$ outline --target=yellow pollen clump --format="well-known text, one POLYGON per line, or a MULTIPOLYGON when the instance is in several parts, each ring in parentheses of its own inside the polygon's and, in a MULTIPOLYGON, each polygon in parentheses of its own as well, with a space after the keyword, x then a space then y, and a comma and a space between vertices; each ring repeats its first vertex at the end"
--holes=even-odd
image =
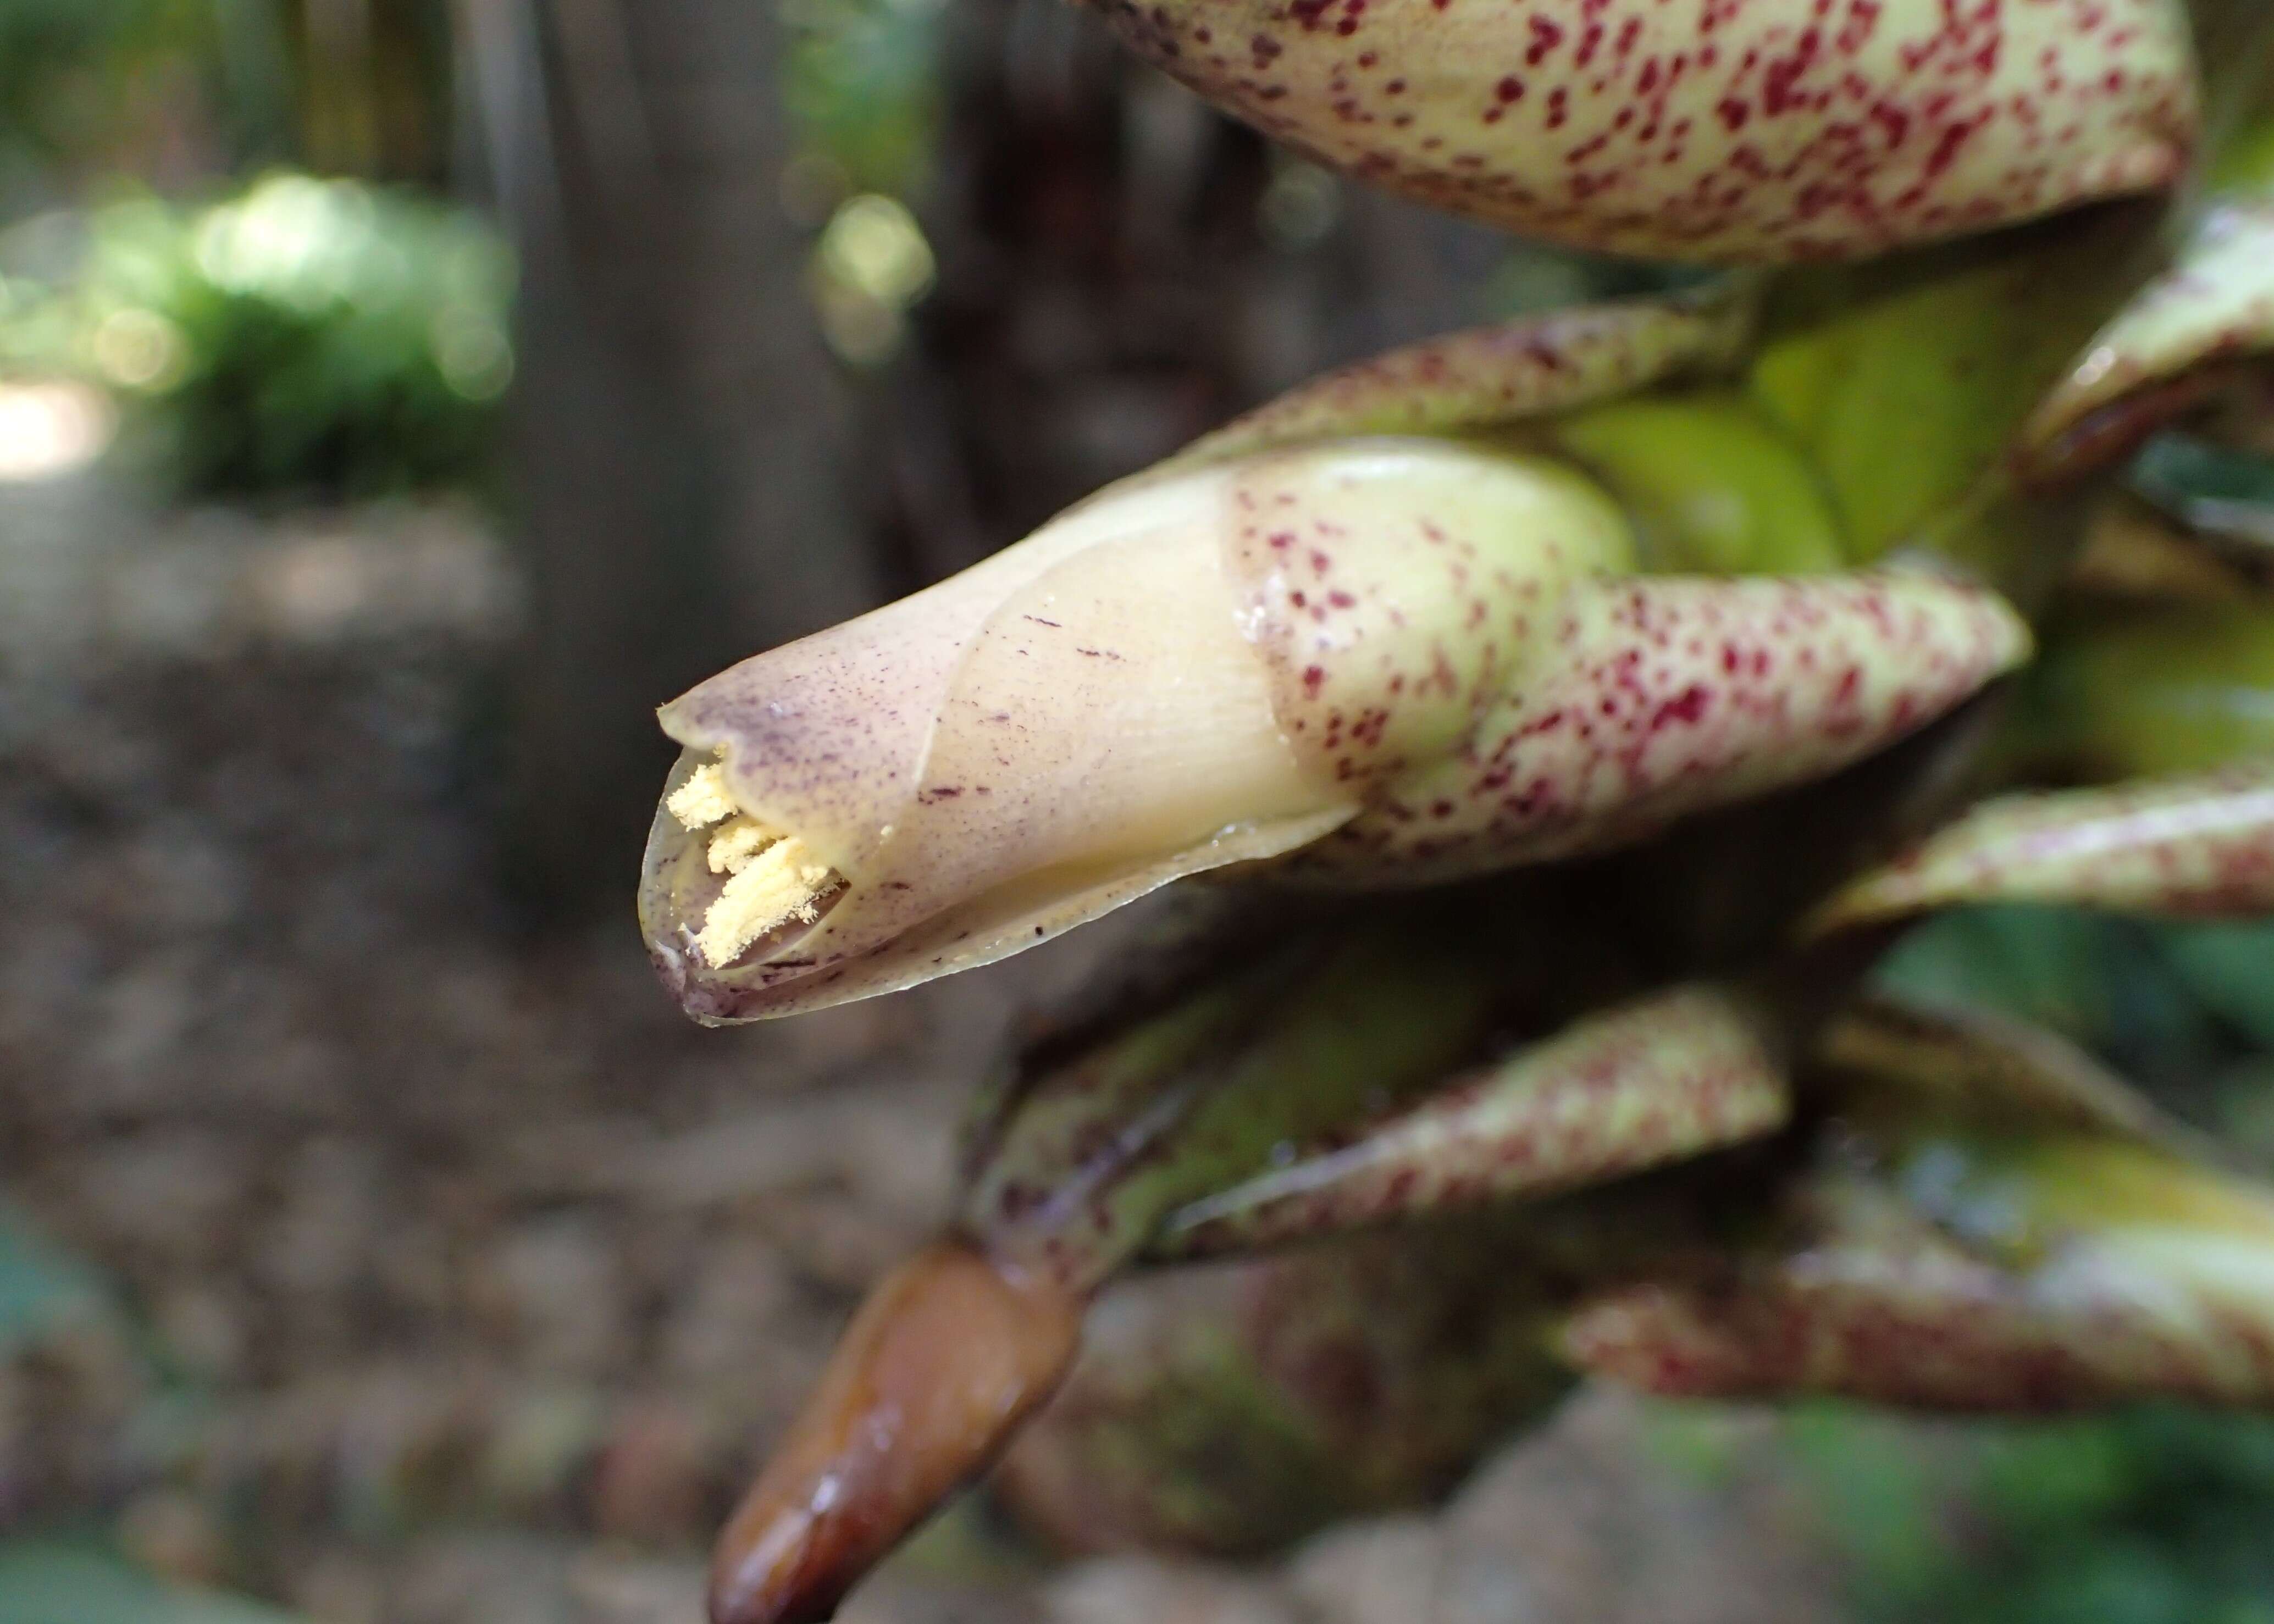
POLYGON ((738 817, 712 838, 707 851, 708 867, 713 874, 739 874, 747 868, 750 861, 779 838, 775 831, 750 818, 738 817))
POLYGON ((666 800, 666 808, 681 823, 690 831, 698 831, 738 815, 739 809, 727 789, 722 766, 715 763, 701 767, 666 800))
POLYGON ((755 942, 793 918, 809 924, 818 919, 817 899, 833 881, 831 868, 801 841, 741 811, 729 793, 720 764, 704 764, 666 800, 666 810, 691 832, 716 827, 709 841, 707 857, 710 871, 730 876, 711 905, 694 944, 704 962, 722 969, 741 957, 755 942))

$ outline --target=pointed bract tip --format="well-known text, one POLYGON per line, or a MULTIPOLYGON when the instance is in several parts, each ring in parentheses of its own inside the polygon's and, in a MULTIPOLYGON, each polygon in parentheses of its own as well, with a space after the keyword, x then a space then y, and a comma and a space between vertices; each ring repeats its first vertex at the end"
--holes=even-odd
POLYGON ((714 1553, 709 1600, 711 1624, 819 1624, 865 1574, 954 1490, 985 1469, 1029 1413, 1056 1388, 1075 1352, 1084 1304, 1050 1282, 1014 1276, 967 1245, 943 1241, 900 1267, 874 1290, 847 1330, 805 1410, 721 1534, 714 1553))

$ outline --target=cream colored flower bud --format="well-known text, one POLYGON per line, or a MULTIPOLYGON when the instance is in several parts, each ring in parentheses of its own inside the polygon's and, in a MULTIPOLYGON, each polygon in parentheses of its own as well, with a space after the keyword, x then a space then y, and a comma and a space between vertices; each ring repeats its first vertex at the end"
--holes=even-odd
POLYGON ((664 727, 689 748, 655 823, 642 897, 650 948, 693 1012, 709 1019, 781 1013, 879 991, 1004 956, 1182 875, 1292 851, 1357 816, 1371 785, 1456 747, 1539 643, 1546 617, 1574 583, 1630 568, 1628 526, 1600 491, 1555 462, 1432 440, 1344 441, 1125 481, 966 574, 855 621, 742 663, 665 708, 664 727))
POLYGON ((1283 857, 1288 874, 1347 886, 1415 885, 1638 839, 1681 815, 1834 771, 1934 718, 2023 656, 2028 633, 1995 596, 1935 575, 1878 571, 1733 579, 1635 576, 1630 523, 1605 491, 1557 460, 1449 440, 1348 438, 1171 469, 1116 485, 998 557, 910 599, 739 665, 664 708, 664 728, 688 748, 653 828, 642 903, 650 949, 691 1012, 706 1020, 752 1019, 882 992, 1011 954, 1180 876, 1283 857))

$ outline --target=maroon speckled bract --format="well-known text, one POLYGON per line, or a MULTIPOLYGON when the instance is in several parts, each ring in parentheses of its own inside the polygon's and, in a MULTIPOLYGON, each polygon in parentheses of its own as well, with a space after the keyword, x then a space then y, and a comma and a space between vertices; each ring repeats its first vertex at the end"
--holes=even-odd
MULTIPOLYGON (((2088 1239, 2035 1267, 2012 1267, 1972 1252, 1860 1181, 1831 1178, 1811 1192, 1826 1227, 1794 1236, 1789 1253, 1698 1282, 1648 1283, 1616 1289, 1587 1303, 1563 1328, 1557 1345, 1580 1368, 1661 1395, 1721 1398, 1823 1394, 1947 1410, 2032 1413, 2105 1405, 2146 1394, 2214 1403, 2263 1405, 2274 1396, 2274 1316, 2250 1280, 2219 1281, 2221 1235, 2208 1230, 2201 1277, 2163 1249, 2135 1254, 2088 1239)), ((2263 1250, 2274 1230, 2236 1237, 2233 1245, 2263 1250)))
POLYGON ((1240 620, 1272 673, 1274 713, 1280 727, 1325 781, 1359 792, 1465 741, 1483 712, 1529 671, 1561 605, 1595 575, 1630 567, 1626 523, 1598 488, 1560 464, 1450 456, 1419 440, 1351 440, 1340 455, 1268 455, 1243 464, 1231 491, 1225 543, 1231 576, 1241 587, 1240 620))
POLYGON ((2274 909, 2274 764, 2248 762, 2213 773, 2067 792, 2017 794, 1982 803, 1886 867, 1861 877, 1826 905, 1816 921, 1819 930, 1862 926, 1938 907, 1995 901, 2065 903, 2134 914, 2189 916, 2253 915, 2274 909))
POLYGON ((1527 233, 1602 250, 1705 260, 1854 257, 2171 184, 2187 162, 2197 117, 2185 11, 2174 0, 1094 0, 1133 48, 1210 100, 1337 168, 1442 207, 1527 233))
POLYGON ((2274 346, 2274 202, 2255 194, 2225 199, 2206 212, 2169 268, 2137 293, 2097 336, 2058 388, 2039 406, 2024 434, 2023 470, 2040 484, 2074 479, 2133 448, 2153 430, 2201 400, 2222 365, 2262 359, 2274 346))
POLYGON ((1831 772, 1924 726, 2027 656, 2028 630, 1996 595, 1925 574, 1886 572, 1834 576, 1730 580, 1646 577, 1589 584, 1556 607, 1527 674, 1482 716, 1469 742, 1444 760, 1399 779, 1352 823, 1287 861, 1307 875, 1381 875, 1401 868, 1414 876, 1449 877, 1515 861, 1546 860, 1631 840, 1682 815, 1831 772))
POLYGON ((1171 1214, 1155 1254, 1180 1257, 1248 1249, 1592 1184, 1774 1132, 1790 1109, 1785 1076, 1756 1030, 1758 1015, 1725 988, 1682 986, 1606 1012, 1473 1073, 1452 1079, 1412 1108, 1293 1156, 1277 1167, 1171 1214))
POLYGON ((1583 1369, 1669 1395, 1728 1397, 1811 1392, 1956 1410, 2032 1411, 2102 1404, 2147 1395, 2261 1406, 2274 1395, 2274 1192, 2194 1155, 2191 1139, 2082 1056, 1997 1021, 1870 1004, 1845 1017, 1824 1055, 1834 1071, 1813 1084, 1831 1109, 1766 1211, 1751 1182, 1735 1180, 1728 1198, 1757 1214, 1731 1245, 1676 1241, 1630 1278, 1586 1294, 1558 1337, 1562 1351, 1583 1369))
POLYGON ((1450 433, 1547 416, 1623 395, 1655 384, 1725 369, 1734 364, 1752 328, 1751 301, 1722 290, 1710 296, 1582 306, 1447 334, 1374 356, 1297 387, 1194 443, 1178 460, 1215 460, 1346 435, 1450 433))

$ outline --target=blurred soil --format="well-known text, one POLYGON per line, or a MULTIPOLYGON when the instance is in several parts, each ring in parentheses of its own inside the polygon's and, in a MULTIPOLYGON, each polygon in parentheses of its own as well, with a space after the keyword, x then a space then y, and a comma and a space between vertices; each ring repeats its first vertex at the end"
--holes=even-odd
MULTIPOLYGON (((105 1272, 116 1302, 25 1341, 0 1362, 0 1526, 118 1510, 136 1553, 171 1574, 249 1585, 332 1624, 695 1624, 704 1537, 795 1402, 862 1289, 938 1219, 957 1105, 1022 999, 1072 980, 1118 938, 1110 927, 986 973, 784 1025, 710 1034, 686 1025, 651 979, 629 918, 574 939, 521 937, 493 898, 493 693, 516 628, 515 575, 480 523, 452 508, 148 516, 97 482, 0 488, 0 1191, 47 1236, 105 1272)), ((1335 1530, 1272 1570, 1239 1573, 1129 1558, 1047 1570, 973 1511, 952 1519, 856 1598, 847 1617, 870 1624, 1034 1620, 1059 1624, 1801 1624, 1842 1616, 1826 1548, 1757 1416, 1720 1415, 1713 1475, 1668 1464, 1652 1411, 1593 1393, 1487 1468, 1442 1513, 1335 1530)))

